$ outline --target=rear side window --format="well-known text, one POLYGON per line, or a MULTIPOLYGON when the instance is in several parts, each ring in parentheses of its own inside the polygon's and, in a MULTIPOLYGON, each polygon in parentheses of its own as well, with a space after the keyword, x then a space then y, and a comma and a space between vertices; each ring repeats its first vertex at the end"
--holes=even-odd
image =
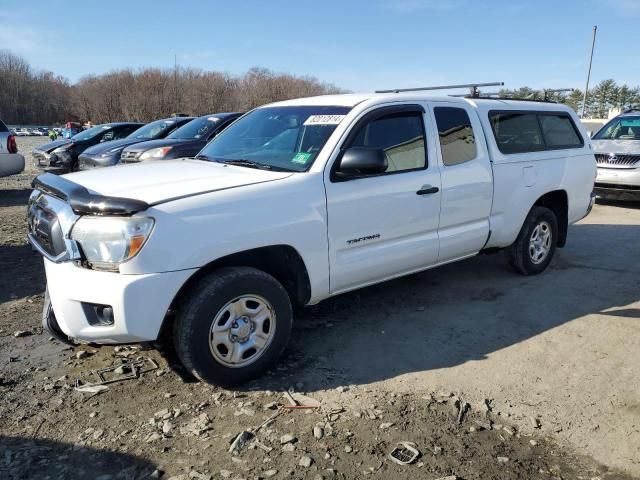
POLYGON ((523 112, 505 111, 499 112, 491 111, 489 115, 495 139, 500 151, 505 154, 511 154, 571 148, 581 148, 584 144, 583 140, 570 116, 562 112, 523 112))
POLYGON ((423 120, 421 112, 404 112, 387 115, 373 120, 365 124, 358 132, 350 147, 364 147, 382 149, 387 157, 388 164, 387 173, 422 169, 426 168, 426 158, 423 120))
POLYGON ((511 154, 537 151, 544 150, 545 146, 536 113, 493 112, 491 112, 490 117, 494 134, 498 147, 502 153, 511 154))
POLYGON ((438 130, 443 162, 445 166, 457 165, 471 160, 476 157, 476 149, 473 131, 469 117, 465 109, 452 107, 435 107, 434 112, 438 130))
POLYGON ((558 147, 565 148, 574 148, 581 147, 583 143, 571 120, 568 116, 551 114, 540 114, 539 117, 543 135, 547 148, 554 148, 558 147))

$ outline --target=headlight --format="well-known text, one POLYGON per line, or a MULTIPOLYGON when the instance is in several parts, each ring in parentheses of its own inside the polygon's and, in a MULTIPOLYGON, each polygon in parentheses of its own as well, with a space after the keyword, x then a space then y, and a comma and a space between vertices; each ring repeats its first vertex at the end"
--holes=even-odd
POLYGON ((164 158, 167 153, 173 148, 171 147, 161 147, 157 148, 151 149, 143 153, 139 158, 140 161, 158 159, 164 158))
POLYGON ((58 158, 64 161, 68 161, 71 157, 70 151, 69 151, 71 147, 69 145, 65 145, 57 148, 51 152, 51 155, 52 159, 58 158))
POLYGON ((79 243, 88 262, 96 269, 117 270, 118 265, 134 257, 142 248, 149 236, 154 226, 154 218, 146 217, 108 217, 84 216, 77 221, 71 232, 71 238, 79 243))

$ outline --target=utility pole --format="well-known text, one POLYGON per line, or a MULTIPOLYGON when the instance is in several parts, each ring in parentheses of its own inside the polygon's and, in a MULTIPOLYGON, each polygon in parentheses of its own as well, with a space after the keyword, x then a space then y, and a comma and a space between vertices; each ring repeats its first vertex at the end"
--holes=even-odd
POLYGON ((597 25, 593 25, 593 30, 592 45, 591 47, 589 63, 588 72, 584 94, 583 99, 582 113, 581 117, 584 119, 587 100, 589 84, 592 65, 593 56, 596 38, 597 30, 597 25))
POLYGON ((178 55, 174 54, 174 116, 177 116, 178 110, 178 95, 177 76, 177 56, 178 55))

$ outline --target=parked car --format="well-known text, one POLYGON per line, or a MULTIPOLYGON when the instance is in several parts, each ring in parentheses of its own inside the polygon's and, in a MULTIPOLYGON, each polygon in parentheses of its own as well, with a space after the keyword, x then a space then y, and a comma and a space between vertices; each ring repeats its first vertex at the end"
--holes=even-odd
POLYGON ((18 151, 18 149, 15 135, 10 131, 4 123, 0 119, 0 177, 3 177, 23 172, 25 165, 25 159, 18 151))
POLYGON ((46 134, 38 128, 35 128, 31 130, 31 135, 34 136, 45 136, 46 134))
POLYGON ((341 293, 486 252, 505 250, 515 270, 527 276, 545 271, 558 247, 566 245, 568 226, 587 215, 593 204, 592 190, 596 166, 589 139, 575 113, 567 106, 549 103, 487 99, 438 98, 417 92, 409 93, 323 96, 287 101, 260 107, 243 116, 210 142, 194 159, 177 159, 59 177, 45 174, 38 177, 29 204, 29 242, 44 255, 49 295, 43 324, 59 338, 113 344, 154 340, 163 332, 171 332, 179 358, 189 371, 209 383, 235 384, 253 378, 272 366, 286 346, 292 327, 292 304, 311 305, 341 293))
POLYGON ((29 134, 28 130, 24 128, 17 128, 15 131, 15 135, 18 136, 28 136, 29 134))
POLYGON ((78 170, 78 156, 86 149, 94 145, 101 144, 123 138, 139 128, 143 124, 132 122, 118 122, 99 125, 76 134, 69 139, 63 139, 41 145, 32 150, 34 165, 46 171, 62 173, 78 170))
POLYGON ((119 162, 121 154, 125 147, 150 140, 162 139, 175 130, 185 124, 193 120, 193 117, 172 117, 164 119, 158 120, 145 125, 132 133, 125 138, 105 145, 96 145, 84 151, 79 158, 79 170, 85 170, 101 167, 112 166, 119 162))
POLYGON ((629 109, 611 120, 592 137, 594 150, 597 163, 597 176, 594 189, 598 196, 604 198, 622 200, 640 200, 640 109, 629 109))
POLYGON ((185 157, 193 157, 211 140, 241 115, 241 113, 220 113, 207 115, 194 119, 171 133, 165 139, 142 142, 127 147, 121 152, 120 163, 132 163, 150 160, 164 160, 185 157))

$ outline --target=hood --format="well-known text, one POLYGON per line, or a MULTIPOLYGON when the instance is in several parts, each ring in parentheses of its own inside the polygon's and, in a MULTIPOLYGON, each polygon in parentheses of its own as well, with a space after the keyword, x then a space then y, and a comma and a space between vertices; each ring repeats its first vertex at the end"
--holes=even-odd
POLYGON ((59 140, 41 145, 40 145, 34 149, 37 150, 42 151, 48 153, 61 146, 73 143, 71 140, 67 139, 62 139, 64 140, 59 140))
POLYGON ((597 140, 592 140, 593 149, 595 153, 602 154, 616 153, 635 154, 640 155, 640 140, 597 140))
POLYGON ((133 144, 142 142, 143 140, 131 138, 125 138, 123 139, 113 140, 101 143, 88 148, 84 152, 85 154, 90 155, 98 155, 106 152, 112 149, 120 147, 124 148, 125 147, 133 144))
POLYGON ((171 160, 120 165, 108 168, 83 171, 66 175, 64 177, 85 187, 93 193, 141 200, 150 204, 155 204, 187 196, 283 179, 291 176, 292 172, 276 172, 191 159, 171 160))
POLYGON ((198 142, 204 144, 204 140, 194 139, 180 139, 166 138, 164 139, 150 140, 138 143, 127 148, 126 150, 130 152, 141 152, 156 148, 170 146, 183 145, 198 142))

